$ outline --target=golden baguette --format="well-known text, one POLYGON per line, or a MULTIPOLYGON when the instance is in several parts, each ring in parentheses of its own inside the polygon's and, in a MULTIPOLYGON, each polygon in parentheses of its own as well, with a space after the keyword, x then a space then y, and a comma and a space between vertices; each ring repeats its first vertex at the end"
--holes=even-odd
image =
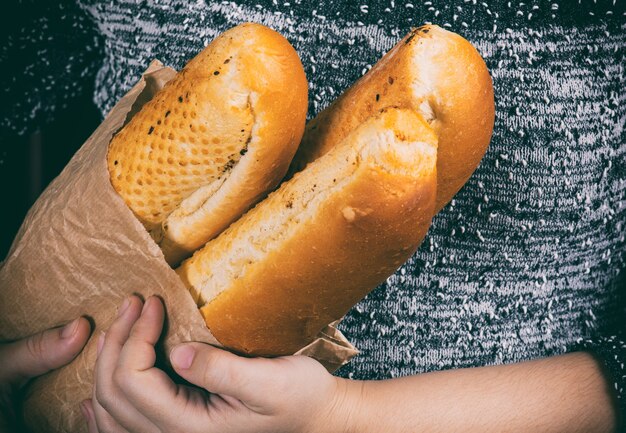
POLYGON ((304 128, 307 106, 307 83, 302 65, 296 52, 286 39, 276 32, 262 25, 246 23, 224 32, 195 57, 150 101, 131 120, 111 141, 107 160, 113 186, 160 245, 167 261, 174 265, 218 234, 277 185, 284 175, 300 141, 304 128))
POLYGON ((431 127, 415 111, 393 108, 367 120, 345 137, 341 143, 297 174, 181 265, 177 272, 197 301, 208 327, 221 344, 240 352, 257 355, 279 355, 292 354, 310 342, 324 326, 342 316, 356 303, 391 274, 413 254, 428 230, 435 206, 437 138, 431 127))
POLYGON ((376 63, 373 68, 369 71, 330 105, 307 124, 302 142, 290 167, 290 173, 296 172, 340 143, 346 135, 373 114, 386 107, 409 108, 421 114, 431 126, 438 136, 437 172, 438 176, 436 213, 443 208, 466 182, 478 165, 488 146, 493 129, 495 110, 492 82, 486 66, 481 56, 469 42, 460 36, 434 25, 425 25, 410 32, 376 63))

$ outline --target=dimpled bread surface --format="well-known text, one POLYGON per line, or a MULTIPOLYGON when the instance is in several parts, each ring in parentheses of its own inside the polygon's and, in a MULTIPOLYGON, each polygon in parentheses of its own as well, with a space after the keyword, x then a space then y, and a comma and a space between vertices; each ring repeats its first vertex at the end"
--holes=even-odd
POLYGON ((205 50, 195 58, 147 104, 111 142, 108 157, 109 169, 113 186, 125 199, 127 204, 148 228, 156 226, 196 189, 219 178, 239 160, 251 134, 253 118, 245 93, 239 100, 203 100, 203 95, 216 91, 225 79, 224 66, 216 68, 218 61, 210 50, 205 50))
MULTIPOLYGON (((282 67, 283 57, 298 56, 284 38, 272 30, 258 24, 246 23, 224 32, 195 57, 145 105, 111 141, 107 159, 112 185, 157 242, 161 241, 165 227, 161 227, 168 216, 199 188, 213 185, 216 192, 246 152, 253 137, 255 124, 254 102, 264 90, 262 85, 275 86, 270 77, 276 75, 284 79, 275 69, 282 67), (271 64, 264 68, 254 63, 259 54, 276 57, 277 66, 271 64)), ((301 118, 303 131, 306 108, 306 83, 301 118)), ((296 142, 285 152, 290 161, 296 147, 296 142)), ((299 137, 295 131, 289 134, 291 140, 299 142, 302 132, 299 137)), ((285 158, 278 149, 271 149, 277 158, 285 158)), ((266 184, 249 188, 268 188, 266 184)))

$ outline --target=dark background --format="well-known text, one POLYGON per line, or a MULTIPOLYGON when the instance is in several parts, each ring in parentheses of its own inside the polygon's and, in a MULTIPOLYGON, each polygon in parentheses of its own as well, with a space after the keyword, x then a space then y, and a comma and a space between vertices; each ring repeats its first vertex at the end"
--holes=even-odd
POLYGON ((0 161, 0 179, 9 208, 2 212, 3 229, 0 235, 0 257, 4 258, 27 211, 50 181, 58 175, 71 157, 100 122, 100 115, 92 101, 90 92, 86 92, 69 101, 70 106, 59 112, 57 118, 53 121, 38 127, 32 132, 22 135, 7 135, 2 142, 2 155, 0 161))
POLYGON ((2 188, 0 246, 0 260, 4 259, 27 211, 43 190, 60 172, 72 156, 101 121, 100 114, 92 100, 95 79, 102 48, 97 32, 86 13, 70 2, 24 1, 11 0, 3 5, 4 12, 0 18, 0 147, 0 184, 2 188), (73 83, 66 82, 71 75, 73 83))

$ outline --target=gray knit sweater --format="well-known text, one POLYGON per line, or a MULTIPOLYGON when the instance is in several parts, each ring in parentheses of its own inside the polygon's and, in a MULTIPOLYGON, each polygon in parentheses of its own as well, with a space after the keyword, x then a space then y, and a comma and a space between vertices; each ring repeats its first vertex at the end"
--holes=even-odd
MULTIPOLYGON (((477 171, 453 201, 435 217, 426 239, 414 256, 383 284, 351 310, 339 327, 362 352, 336 374, 352 378, 385 378, 443 369, 516 362, 585 348, 595 351, 604 361, 617 396, 624 402, 626 350, 622 334, 626 327, 626 143, 624 139, 626 17, 622 1, 500 1, 496 7, 476 0, 436 1, 363 1, 352 3, 285 0, 227 2, 163 0, 82 0, 73 12, 92 24, 79 26, 103 61, 86 63, 83 71, 97 70, 95 100, 104 115, 131 86, 154 57, 178 69, 219 33, 244 21, 260 22, 277 30, 289 39, 301 56, 310 84, 310 119, 363 74, 412 27, 431 22, 457 32, 474 44, 491 70, 496 94, 496 123, 491 145, 477 171)), ((5 125, 20 129, 19 114, 7 113, 5 125)), ((30 103, 31 107, 47 93, 41 88, 30 103)))

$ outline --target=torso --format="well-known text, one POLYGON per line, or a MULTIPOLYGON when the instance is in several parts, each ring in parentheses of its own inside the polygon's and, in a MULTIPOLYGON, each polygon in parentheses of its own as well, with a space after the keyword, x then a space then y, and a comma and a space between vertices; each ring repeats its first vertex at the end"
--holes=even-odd
POLYGON ((491 145, 479 168, 453 201, 435 217, 426 239, 411 260, 349 312, 339 327, 362 352, 337 374, 357 378, 382 378, 448 368, 512 362, 566 352, 578 339, 608 333, 624 322, 624 294, 618 292, 626 255, 626 153, 623 94, 626 37, 619 23, 622 12, 615 6, 574 5, 581 15, 572 16, 572 7, 544 1, 537 10, 532 4, 518 3, 492 10, 480 3, 445 2, 362 2, 349 5, 270 2, 198 2, 188 5, 180 0, 104 2, 82 0, 105 38, 105 63, 98 76, 96 100, 104 113, 127 91, 154 57, 178 69, 221 31, 245 21, 261 22, 284 34, 300 53, 310 85, 309 119, 355 81, 412 27, 428 21, 459 33, 475 45, 492 73, 496 98, 496 121, 491 145))

